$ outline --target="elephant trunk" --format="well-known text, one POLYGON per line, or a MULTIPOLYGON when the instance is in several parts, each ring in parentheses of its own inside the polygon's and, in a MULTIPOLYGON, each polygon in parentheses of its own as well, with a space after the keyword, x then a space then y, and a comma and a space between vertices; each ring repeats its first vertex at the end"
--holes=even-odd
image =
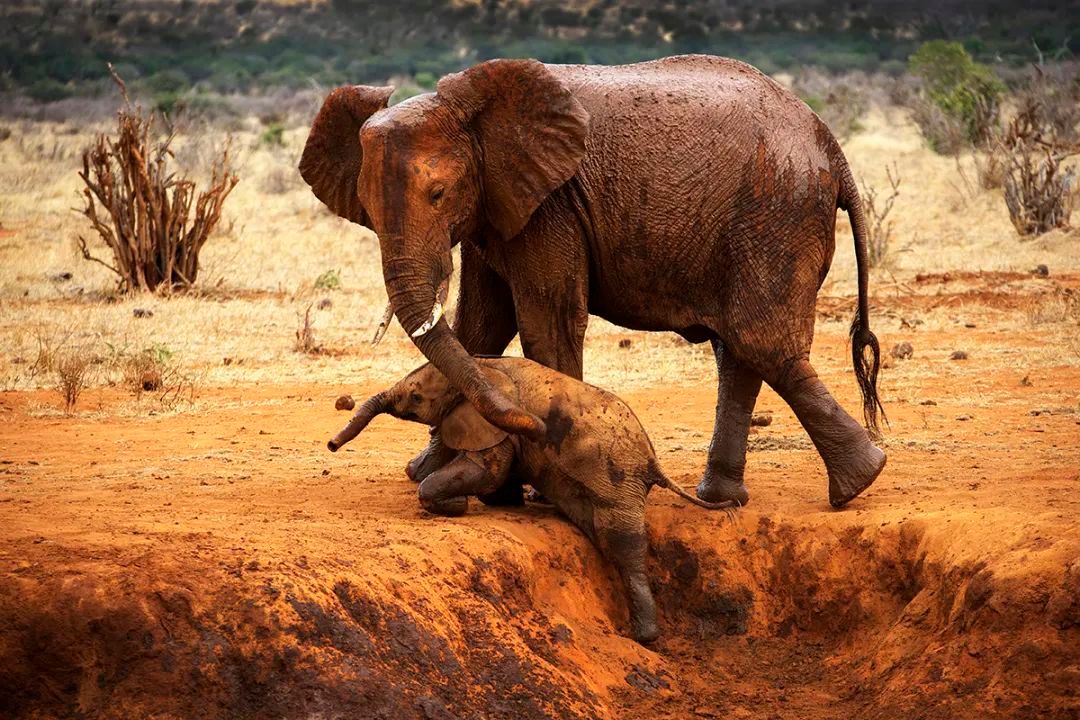
POLYGON ((542 438, 547 431, 541 419, 519 407, 487 379, 476 362, 464 348, 443 317, 439 294, 436 289, 449 278, 449 241, 445 253, 433 262, 415 262, 408 258, 387 257, 385 249, 398 243, 384 243, 384 277, 389 297, 400 323, 423 354, 473 405, 484 418, 494 425, 510 433, 523 434, 533 439, 542 438))
POLYGON ((366 428, 373 418, 386 411, 389 405, 389 397, 386 391, 377 394, 365 401, 355 413, 346 426, 328 442, 327 447, 331 452, 335 452, 341 447, 353 439, 366 428))

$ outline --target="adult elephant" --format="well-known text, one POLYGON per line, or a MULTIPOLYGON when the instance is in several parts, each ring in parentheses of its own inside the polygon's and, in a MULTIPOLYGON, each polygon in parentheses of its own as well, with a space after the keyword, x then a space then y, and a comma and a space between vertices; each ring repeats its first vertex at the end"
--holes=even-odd
MULTIPOLYGON (((493 60, 442 78, 435 91, 386 108, 392 87, 339 87, 328 96, 313 124, 300 164, 301 173, 319 199, 341 216, 374 230, 379 237, 385 283, 394 312, 421 352, 498 428, 535 437, 559 433, 564 419, 538 417, 522 409, 489 383, 470 354, 499 354, 518 333, 525 356, 581 379, 583 340, 590 313, 628 328, 677 332, 691 342, 712 342, 720 375, 715 429, 698 495, 706 501, 749 500, 743 479, 749 420, 763 379, 792 407, 826 463, 831 504, 841 507, 870 485, 885 465, 885 455, 831 396, 809 362, 817 293, 834 257, 836 209, 847 209, 854 229, 859 301, 852 329, 852 352, 868 428, 877 428, 879 346, 868 325, 866 229, 859 193, 841 149, 823 122, 799 99, 748 64, 712 56, 683 56, 624 66, 563 66, 528 60, 493 60), (451 246, 462 242, 461 287, 453 331, 442 316, 440 292, 452 269, 451 246)), ((437 438, 408 468, 418 480, 444 460, 437 438)))

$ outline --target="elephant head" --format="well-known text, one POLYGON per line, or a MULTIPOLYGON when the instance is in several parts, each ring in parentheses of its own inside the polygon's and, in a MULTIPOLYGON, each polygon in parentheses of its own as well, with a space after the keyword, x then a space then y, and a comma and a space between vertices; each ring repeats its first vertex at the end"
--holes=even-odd
POLYGON ((385 285, 395 314, 420 350, 489 422, 507 431, 537 437, 545 432, 540 418, 519 408, 487 380, 443 319, 439 289, 452 272, 450 248, 464 238, 496 235, 507 243, 517 236, 544 199, 576 173, 584 156, 589 114, 544 64, 529 60, 493 60, 441 79, 435 93, 418 96, 386 109, 390 88, 343 87, 329 94, 314 123, 300 163, 301 174, 317 196, 339 215, 374 230, 379 237, 385 285))
MULTIPOLYGON (((506 438, 508 433, 488 423, 435 366, 427 363, 409 374, 389 389, 376 394, 361 404, 349 422, 327 445, 333 453, 360 434, 376 416, 385 413, 397 418, 439 427, 447 446, 461 450, 480 450, 489 448, 506 438)), ((501 393, 514 393, 514 388, 505 375, 489 369, 483 372, 487 381, 501 393)))

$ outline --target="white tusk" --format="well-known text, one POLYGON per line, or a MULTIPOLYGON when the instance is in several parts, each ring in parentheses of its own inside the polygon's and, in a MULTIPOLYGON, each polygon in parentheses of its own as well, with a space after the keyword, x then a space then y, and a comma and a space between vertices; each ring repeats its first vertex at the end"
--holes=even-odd
POLYGON ((439 321, 443 315, 443 305, 440 301, 436 300, 432 307, 431 312, 429 317, 418 329, 411 333, 411 337, 415 338, 423 336, 431 330, 439 321))
POLYGON ((372 346, 378 345, 384 336, 389 326, 391 319, 393 318, 394 312, 392 304, 388 302, 384 311, 382 319, 371 342, 372 346))

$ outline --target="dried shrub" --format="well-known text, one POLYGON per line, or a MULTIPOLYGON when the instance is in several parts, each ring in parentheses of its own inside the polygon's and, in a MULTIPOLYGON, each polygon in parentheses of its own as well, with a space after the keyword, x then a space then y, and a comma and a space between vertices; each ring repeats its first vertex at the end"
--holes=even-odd
POLYGON ((858 121, 869 110, 868 82, 864 74, 854 74, 841 78, 810 68, 802 70, 795 78, 792 88, 825 123, 839 140, 844 141, 863 128, 858 121))
POLYGON ((1062 166, 1065 160, 1080 153, 1080 140, 1077 136, 1077 126, 1080 121, 1080 83, 1076 80, 1063 83, 1040 65, 1035 65, 1028 85, 1018 93, 1016 112, 996 139, 996 147, 1004 162, 1004 195, 1012 223, 1021 236, 1039 235, 1056 228, 1067 228, 1073 208, 1076 168, 1062 166))
POLYGON ((999 144, 995 143, 990 144, 984 152, 973 152, 973 158, 978 182, 980 187, 985 190, 992 190, 1004 187, 1006 172, 1006 159, 999 144))
POLYGON ((321 352, 322 348, 316 341, 311 320, 311 314, 312 306, 309 304, 303 314, 297 314, 298 322, 298 326, 295 335, 294 351, 300 353, 312 355, 321 352))
POLYGON ((1032 298, 1026 305, 1024 309, 1026 318, 1029 325, 1036 326, 1072 321, 1080 321, 1080 297, 1068 291, 1064 292, 1059 291, 1052 295, 1032 298))
POLYGON ((267 171, 263 176, 259 184, 260 191, 269 195, 281 195, 298 188, 297 173, 292 167, 274 167, 267 171))
POLYGON ((121 368, 123 379, 123 384, 132 390, 136 397, 140 397, 144 392, 155 392, 163 389, 165 378, 175 373, 174 352, 164 345, 153 345, 138 352, 131 354, 126 354, 121 357, 121 368))
POLYGON ((170 170, 172 133, 162 141, 152 140, 154 117, 131 105, 123 82, 110 66, 110 71, 121 92, 125 105, 117 112, 118 134, 116 139, 100 135, 94 145, 83 153, 83 169, 79 174, 85 184, 83 213, 112 252, 115 265, 91 255, 85 238, 79 236, 78 243, 84 258, 100 263, 117 274, 124 289, 149 291, 191 285, 197 278, 199 253, 220 218, 223 203, 238 181, 238 177, 231 171, 228 147, 213 163, 208 188, 196 195, 196 183, 170 170))
POLYGON ((140 401, 144 394, 152 394, 162 409, 173 410, 182 402, 193 403, 200 378, 183 368, 175 352, 166 345, 156 343, 135 351, 108 346, 112 356, 111 366, 119 372, 122 385, 127 387, 140 401))
POLYGON ((886 173, 890 188, 888 196, 879 196, 877 189, 863 182, 863 207, 868 221, 867 254, 870 267, 878 267, 886 265, 891 258, 890 248, 893 235, 894 224, 888 217, 900 192, 901 178, 895 164, 892 168, 886 167, 886 173))
POLYGON ((65 411, 69 413, 73 411, 81 394, 87 383, 90 365, 90 361, 85 353, 77 349, 63 352, 58 358, 55 365, 58 381, 58 388, 64 401, 65 411))

